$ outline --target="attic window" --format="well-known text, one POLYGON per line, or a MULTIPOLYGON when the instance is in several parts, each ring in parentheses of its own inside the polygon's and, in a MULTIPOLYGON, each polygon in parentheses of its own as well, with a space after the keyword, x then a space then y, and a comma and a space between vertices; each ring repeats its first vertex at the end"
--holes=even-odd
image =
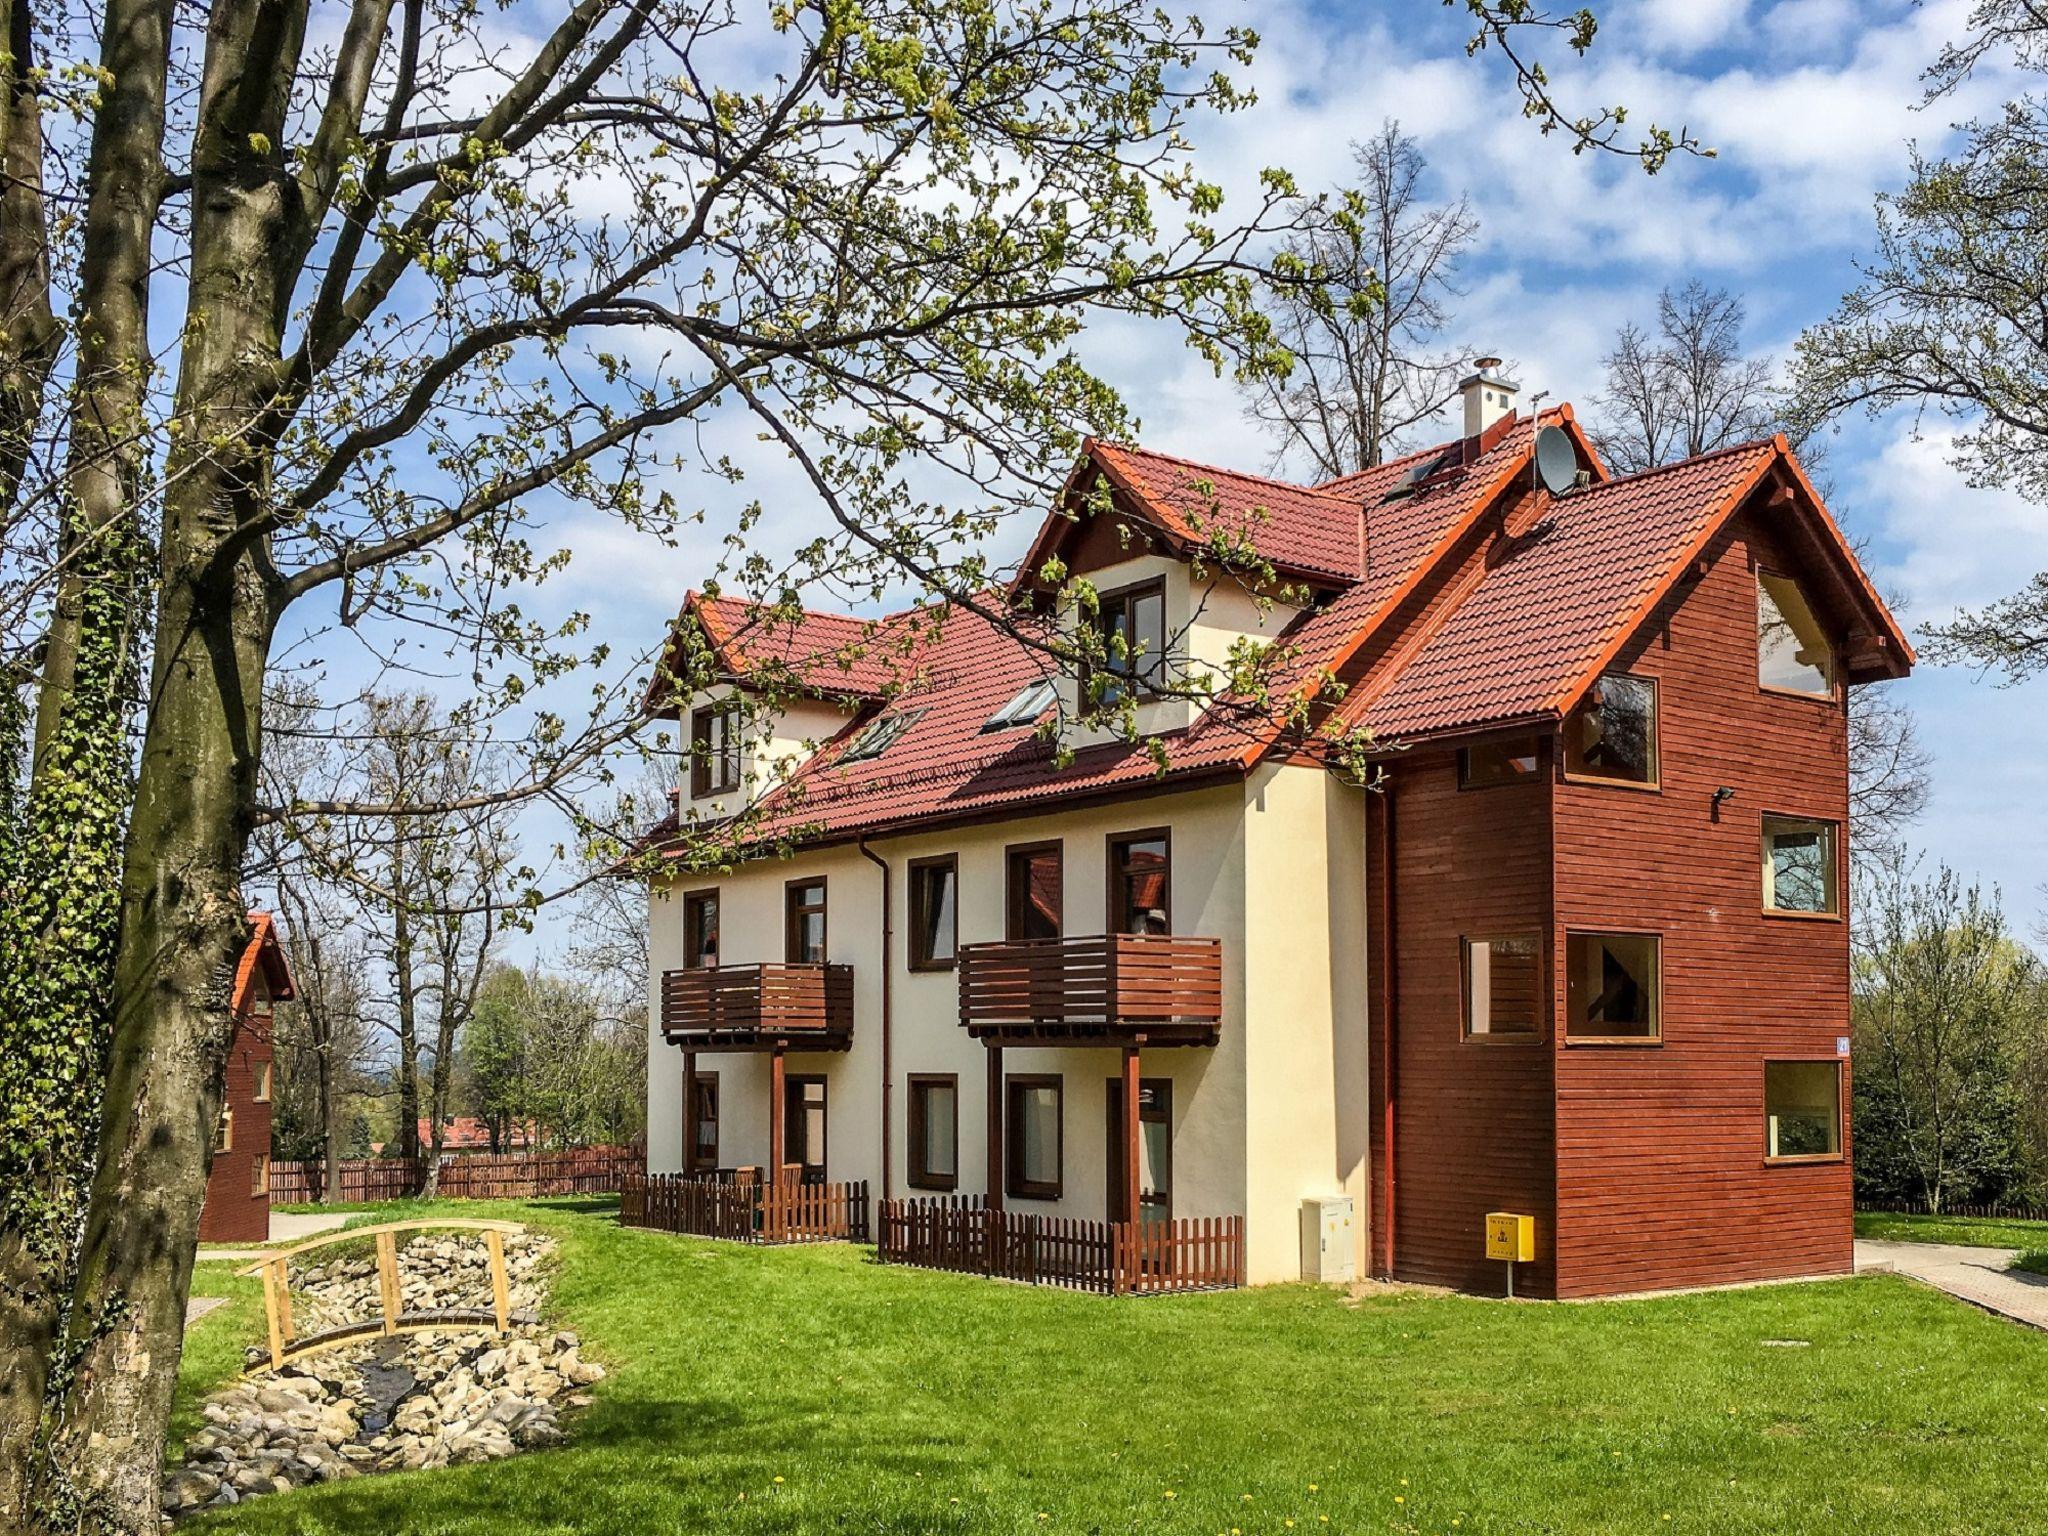
POLYGON ((1831 699, 1834 693, 1834 656, 1828 637, 1798 585, 1789 578, 1767 571, 1758 571, 1758 629, 1759 683, 1764 690, 1831 699))
POLYGON ((1050 680, 1040 679, 1029 684, 993 715, 989 719, 982 728, 984 732, 996 731, 1030 725, 1053 703, 1056 696, 1056 687, 1050 680))
POLYGON ((923 715, 924 709, 913 709, 883 716, 871 723, 842 754, 839 760, 841 764, 878 759, 923 715))

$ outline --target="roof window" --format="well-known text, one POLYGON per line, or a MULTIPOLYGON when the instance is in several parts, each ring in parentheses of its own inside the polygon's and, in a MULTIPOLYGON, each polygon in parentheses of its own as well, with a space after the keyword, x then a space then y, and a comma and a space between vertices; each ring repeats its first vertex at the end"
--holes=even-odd
POLYGON ((838 760, 841 764, 878 759, 926 712, 921 708, 885 715, 875 720, 851 743, 838 760))
POLYGON ((991 716, 982 728, 984 732, 998 731, 1032 724, 1055 700, 1057 692, 1055 684, 1050 679, 1040 679, 1028 684, 1007 703, 991 716))

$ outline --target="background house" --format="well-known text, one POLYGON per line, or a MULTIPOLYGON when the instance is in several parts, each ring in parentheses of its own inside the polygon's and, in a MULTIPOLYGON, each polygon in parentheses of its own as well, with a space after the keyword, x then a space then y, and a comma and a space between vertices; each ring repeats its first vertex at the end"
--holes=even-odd
POLYGON ((274 1081, 272 1004, 294 997, 292 981, 271 914, 251 913, 252 934, 237 966, 231 1003, 236 1023, 225 1074, 222 1108, 217 1127, 200 1221, 201 1242, 263 1242, 269 1230, 272 1100, 274 1081))

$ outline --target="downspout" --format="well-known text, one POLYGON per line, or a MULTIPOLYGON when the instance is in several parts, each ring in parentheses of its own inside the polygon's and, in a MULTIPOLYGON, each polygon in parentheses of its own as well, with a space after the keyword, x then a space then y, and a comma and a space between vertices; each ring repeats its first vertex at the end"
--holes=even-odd
POLYGON ((859 852, 881 871, 881 1123, 880 1200, 892 1199, 893 1127, 892 1011, 891 960, 893 941, 891 874, 889 863, 870 849, 864 835, 857 842, 859 852))

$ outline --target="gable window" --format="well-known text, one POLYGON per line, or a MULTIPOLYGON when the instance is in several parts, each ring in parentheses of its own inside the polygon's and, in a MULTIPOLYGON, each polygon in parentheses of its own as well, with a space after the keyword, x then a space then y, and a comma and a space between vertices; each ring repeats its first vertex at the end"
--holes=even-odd
POLYGON ((251 1198, 265 1196, 270 1192, 270 1158, 268 1152, 258 1152, 252 1154, 251 1167, 251 1198))
POLYGON ((1830 641, 1798 585, 1791 579, 1762 569, 1758 573, 1758 684, 1768 690, 1824 698, 1834 697, 1834 656, 1830 641))
POLYGON ((726 701, 693 709, 690 722, 691 794, 693 798, 735 791, 740 784, 740 737, 737 703, 726 701))
POLYGON ((216 1125, 212 1150, 216 1155, 232 1150, 233 1142, 233 1111, 225 1108, 221 1112, 216 1125))
POLYGON ((1009 1194, 1018 1198, 1059 1199, 1062 1193, 1062 1151, 1063 1081, 1059 1075, 1019 1075, 1006 1078, 1006 1187, 1009 1194))
POLYGON ((1828 915, 1839 912, 1836 823, 1766 814, 1762 819, 1762 898, 1765 912, 1828 915))
POLYGON ((958 1080, 955 1074, 913 1074, 909 1080, 909 1185, 919 1188, 946 1190, 956 1189, 958 1178, 958 1080))
POLYGON ((1810 1060, 1806 1061, 1771 1061, 1764 1063, 1766 1158, 1775 1162, 1838 1160, 1841 1156, 1840 1069, 1837 1060, 1810 1060))
POLYGON ((1051 680, 1041 679, 1028 684, 988 720, 981 729, 985 732, 1004 730, 1033 724, 1042 713, 1053 704, 1057 696, 1057 688, 1051 680))
POLYGON ((1063 877, 1061 845, 1058 841, 1009 847, 1006 851, 1006 905, 1005 938, 1010 941, 1054 940, 1062 936, 1063 877))
POLYGON ((1465 1001, 1464 1033, 1468 1037, 1532 1036, 1540 1033, 1542 1001, 1541 939, 1536 933, 1503 937, 1464 939, 1463 944, 1465 1001))
POLYGON ((719 893, 715 889, 688 893, 684 896, 684 964, 687 969, 717 967, 719 950, 719 893))
POLYGON ((1121 701, 1127 688, 1135 688, 1139 698, 1157 690, 1164 683, 1166 654, 1165 589, 1163 580, 1155 580, 1099 596, 1095 625, 1103 644, 1102 668, 1105 675, 1100 702, 1107 707, 1121 701))
POLYGON ((1658 935, 1572 932, 1567 935, 1567 1037, 1568 1041, 1655 1043, 1661 1039, 1661 942, 1658 935))
POLYGON ((252 1101, 260 1103, 271 1101, 273 1086, 273 1063, 269 1061, 255 1063, 253 1071, 252 1101))
POLYGON ((1460 788, 1476 788, 1535 781, 1539 774, 1539 744, 1532 738, 1517 738, 1511 740, 1476 744, 1460 750, 1458 757, 1458 774, 1460 788))
POLYGON ((786 887, 786 929, 785 958, 788 963, 823 964, 826 958, 826 883, 821 878, 790 881, 786 887))
POLYGON ((716 1170, 719 1158, 719 1086, 717 1073, 699 1071, 685 1076, 692 1097, 687 1105, 684 1152, 686 1171, 692 1173, 716 1170))
POLYGON ((842 753, 839 760, 842 764, 879 759, 923 715, 924 709, 903 710, 878 718, 862 731, 842 753))
POLYGON ((1109 840, 1109 931, 1120 934, 1170 934, 1170 841, 1165 828, 1112 836, 1109 840))
POLYGON ((1568 776, 1653 786, 1658 782, 1657 727, 1657 689, 1654 680, 1623 674, 1609 674, 1598 679, 1565 723, 1565 769, 1568 776))
POLYGON ((911 860, 908 869, 911 935, 909 965, 912 970, 941 970, 953 967, 957 946, 957 862, 954 855, 911 860))

